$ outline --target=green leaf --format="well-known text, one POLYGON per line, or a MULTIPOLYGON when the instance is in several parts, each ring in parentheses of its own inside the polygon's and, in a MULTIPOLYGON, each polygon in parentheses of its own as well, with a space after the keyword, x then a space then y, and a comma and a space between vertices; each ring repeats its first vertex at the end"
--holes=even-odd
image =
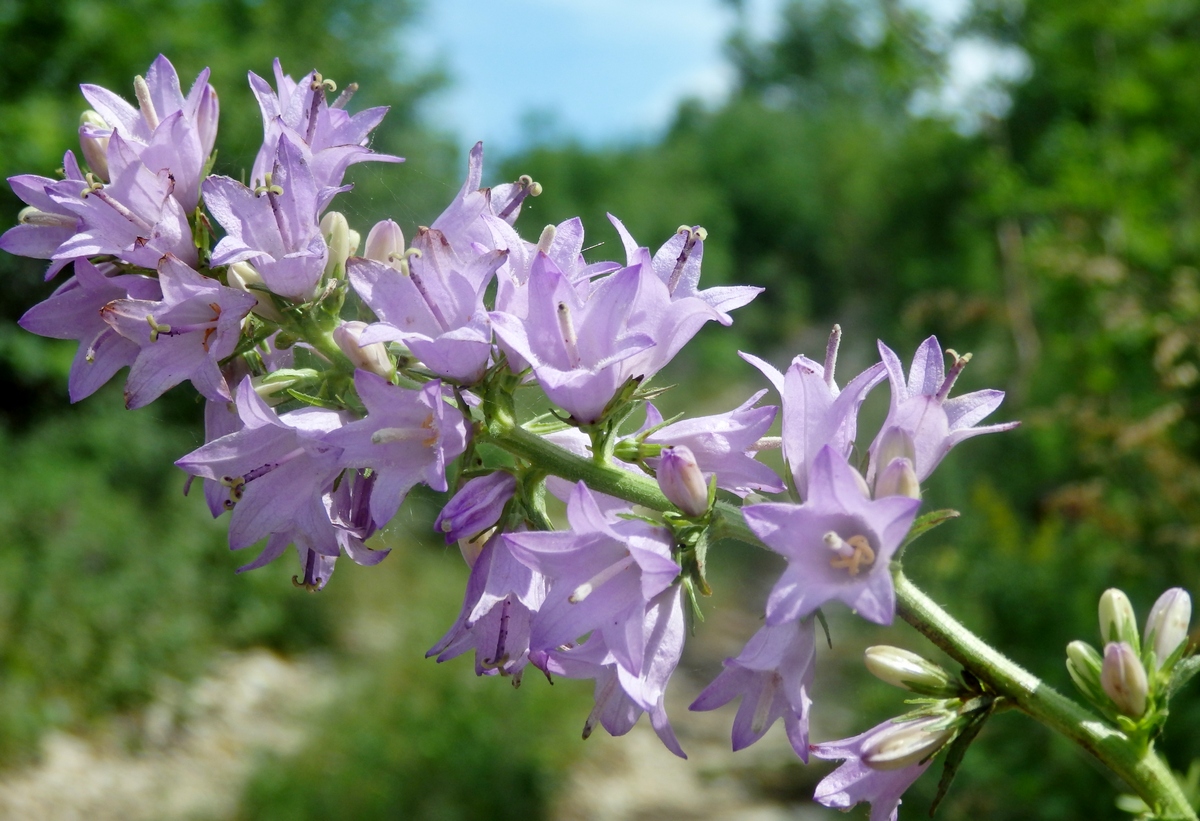
POLYGON ((1173 697, 1175 693, 1200 671, 1200 656, 1195 655, 1178 662, 1173 669, 1171 676, 1166 688, 1166 696, 1168 700, 1173 697))
POLYGON ((295 399, 309 405, 332 410, 344 410, 342 405, 334 401, 319 397, 310 395, 288 388, 285 392, 295 399))
POLYGON ((929 813, 931 818, 947 793, 965 756, 967 749, 974 740, 993 711, 995 702, 990 700, 986 706, 974 714, 971 720, 947 747, 943 770, 929 813))

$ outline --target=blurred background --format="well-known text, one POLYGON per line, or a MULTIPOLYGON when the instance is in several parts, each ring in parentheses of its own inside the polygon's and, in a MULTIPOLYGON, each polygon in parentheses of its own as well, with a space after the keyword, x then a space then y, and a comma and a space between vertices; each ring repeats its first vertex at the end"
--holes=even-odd
MULTIPOLYGON (((83 81, 132 97, 132 79, 164 52, 187 84, 207 65, 222 102, 217 171, 239 177, 251 165, 262 127, 244 72, 268 76, 275 55, 295 77, 311 69, 362 88, 351 107, 392 106, 373 147, 408 157, 406 165, 352 168, 356 190, 336 203, 360 232, 387 215, 409 228, 432 220, 461 184, 467 146, 486 139, 486 184, 530 174, 545 187, 520 218, 526 232, 581 214, 597 259, 620 256, 607 210, 653 249, 683 223, 706 226, 705 282, 765 285, 768 294, 737 313, 732 329, 707 327, 660 382, 680 386, 661 402, 670 413, 727 411, 765 383, 735 356, 742 347, 783 366, 801 351, 819 359, 831 324, 844 327, 843 380, 871 361, 879 337, 907 359, 927 334, 975 356, 957 391, 999 386, 1009 393, 995 420, 1022 419, 1018 432, 969 441, 944 462, 925 490, 929 504, 965 512, 908 551, 908 572, 967 624, 1054 685, 1070 692, 1063 647, 1075 637, 1096 641, 1096 601, 1106 586, 1126 589, 1142 617, 1162 589, 1200 579, 1200 3, 1195 0, 778 0, 429 2, 410 0, 9 0, 0 3, 0 66, 11 81, 0 102, 0 173, 52 175, 75 140, 83 81)), ((477 681, 465 658, 440 667, 422 657, 456 616, 467 568, 428 531, 441 497, 416 492, 379 541, 397 549, 375 569, 345 563, 319 596, 293 589, 288 559, 244 576, 199 497, 185 498, 173 460, 201 443, 200 405, 187 387, 136 413, 123 410, 119 380, 79 407, 66 404, 66 375, 74 345, 24 335, 14 322, 52 289, 41 262, 0 255, 0 604, 0 817, 26 819, 816 819, 837 817, 810 801, 829 764, 800 765, 777 729, 738 757, 727 754, 731 712, 689 714, 685 706, 754 630, 778 562, 732 545, 712 555, 714 593, 674 683, 668 707, 691 762, 679 763, 641 725, 625 739, 577 737, 592 701, 588 682, 477 681)), ((986 726, 941 808, 940 819, 1090 819, 1115 817, 1119 785, 1072 747, 1020 715, 1004 714, 986 726)), ((869 630, 832 611, 833 649, 820 649, 813 740, 851 735, 905 709, 901 692, 864 676, 861 649, 885 641, 937 656, 911 629, 869 630)), ((1180 696, 1161 746, 1181 771, 1200 755, 1200 703, 1193 688, 1180 696)), ((906 795, 902 818, 926 814, 938 779, 930 772, 906 795)), ((0 224, 13 224, 20 204, 0 190, 0 224)), ((882 391, 864 410, 864 431, 887 410, 882 391)))

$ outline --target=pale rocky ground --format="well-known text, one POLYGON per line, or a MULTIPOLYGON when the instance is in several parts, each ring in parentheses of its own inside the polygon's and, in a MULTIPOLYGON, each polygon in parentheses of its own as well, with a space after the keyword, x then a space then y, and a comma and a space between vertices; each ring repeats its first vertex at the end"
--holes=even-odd
MULTIPOLYGON (((300 749, 305 737, 303 718, 333 698, 337 678, 331 667, 311 661, 284 660, 263 650, 224 656, 213 674, 190 687, 165 693, 142 717, 141 750, 132 751, 115 739, 83 739, 57 732, 44 739, 40 764, 0 775, 0 819, 19 821, 219 821, 233 817, 242 787, 265 753, 286 754, 300 749)), ((623 738, 612 740, 598 731, 555 802, 553 817, 562 821, 697 821, 704 819, 739 821, 810 821, 837 816, 812 806, 787 805, 787 796, 771 795, 773 773, 786 784, 795 759, 783 734, 775 729, 759 744, 735 756, 729 751, 729 713, 688 714, 685 706, 701 685, 690 681, 672 685, 677 695, 667 706, 691 760, 684 762, 665 752, 645 719, 623 738)))

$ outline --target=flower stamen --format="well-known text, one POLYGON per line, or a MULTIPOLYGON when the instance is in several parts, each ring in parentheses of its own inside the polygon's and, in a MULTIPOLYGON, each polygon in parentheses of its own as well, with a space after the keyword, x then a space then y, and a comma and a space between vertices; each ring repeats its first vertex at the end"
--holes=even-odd
POLYGON ((830 531, 823 537, 826 544, 836 555, 830 559, 830 567, 837 569, 846 569, 851 577, 857 576, 864 567, 869 567, 875 563, 875 553, 865 535, 854 535, 844 541, 836 532, 830 531))

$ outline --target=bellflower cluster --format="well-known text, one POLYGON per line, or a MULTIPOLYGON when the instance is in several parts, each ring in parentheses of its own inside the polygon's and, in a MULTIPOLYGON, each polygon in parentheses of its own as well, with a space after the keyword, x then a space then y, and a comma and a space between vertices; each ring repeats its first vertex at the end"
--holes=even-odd
MULTIPOLYGON (((80 343, 67 386, 73 402, 92 394, 126 366, 126 406, 140 408, 185 381, 205 398, 205 443, 175 463, 202 484, 213 516, 229 515, 229 546, 260 551, 242 570, 261 567, 294 547, 301 567, 293 583, 314 592, 326 586, 340 556, 371 566, 388 555, 376 540, 417 484, 450 494, 433 528, 460 547, 470 569, 459 616, 428 653, 442 662, 473 651, 477 674, 521 680, 530 664, 547 677, 594 680, 595 705, 583 728, 626 734, 644 714, 669 751, 686 757, 666 712, 668 686, 683 653, 689 618, 711 592, 705 573, 708 549, 726 535, 757 543, 785 559, 762 611, 765 622, 690 706, 707 711, 741 698, 731 731, 734 750, 756 743, 779 719, 796 754, 846 762, 818 788, 817 799, 836 808, 871 800, 874 818, 893 817, 900 795, 940 749, 972 734, 998 697, 972 677, 962 688, 913 658, 875 653, 871 668, 910 688, 932 675, 937 705, 846 741, 809 745, 816 657, 815 624, 824 608, 844 605, 871 623, 889 625, 897 613, 897 555, 920 530, 921 485, 957 443, 1016 424, 979 424, 1001 404, 1000 390, 949 396, 968 359, 927 338, 906 374, 895 352, 879 342, 880 358, 840 388, 834 377, 842 331, 835 327, 822 362, 798 355, 784 371, 745 353, 779 395, 779 406, 759 405, 766 391, 723 405, 734 410, 701 417, 666 419, 650 400, 664 391, 651 382, 707 322, 724 326, 762 290, 751 286, 700 287, 706 230, 684 224, 653 253, 611 216, 625 259, 588 261, 579 218, 545 226, 531 242, 516 227, 517 217, 542 186, 530 177, 485 188, 482 144, 469 151, 465 184, 436 219, 408 234, 390 219, 359 232, 334 206, 349 165, 402 160, 370 148, 386 108, 347 112, 354 85, 342 91, 315 70, 294 81, 275 61, 273 84, 250 73, 264 128, 249 183, 209 173, 216 136, 217 98, 203 71, 185 97, 173 66, 161 56, 134 84, 136 105, 105 89, 86 85, 80 161, 68 151, 60 180, 25 174, 8 181, 27 207, 0 240, 4 251, 49 260, 48 278, 69 267, 72 276, 20 320, 30 332, 80 343), (891 391, 888 418, 865 450, 858 434, 858 409, 885 379, 891 391), (548 492, 566 501, 566 526, 556 529, 545 504, 548 492), (772 448, 782 450, 784 476, 758 458, 772 448)), ((1191 601, 1179 590, 1155 606, 1142 649, 1129 626, 1112 631, 1103 654, 1075 649, 1071 672, 1110 715, 1151 728, 1179 659, 1191 601)))

